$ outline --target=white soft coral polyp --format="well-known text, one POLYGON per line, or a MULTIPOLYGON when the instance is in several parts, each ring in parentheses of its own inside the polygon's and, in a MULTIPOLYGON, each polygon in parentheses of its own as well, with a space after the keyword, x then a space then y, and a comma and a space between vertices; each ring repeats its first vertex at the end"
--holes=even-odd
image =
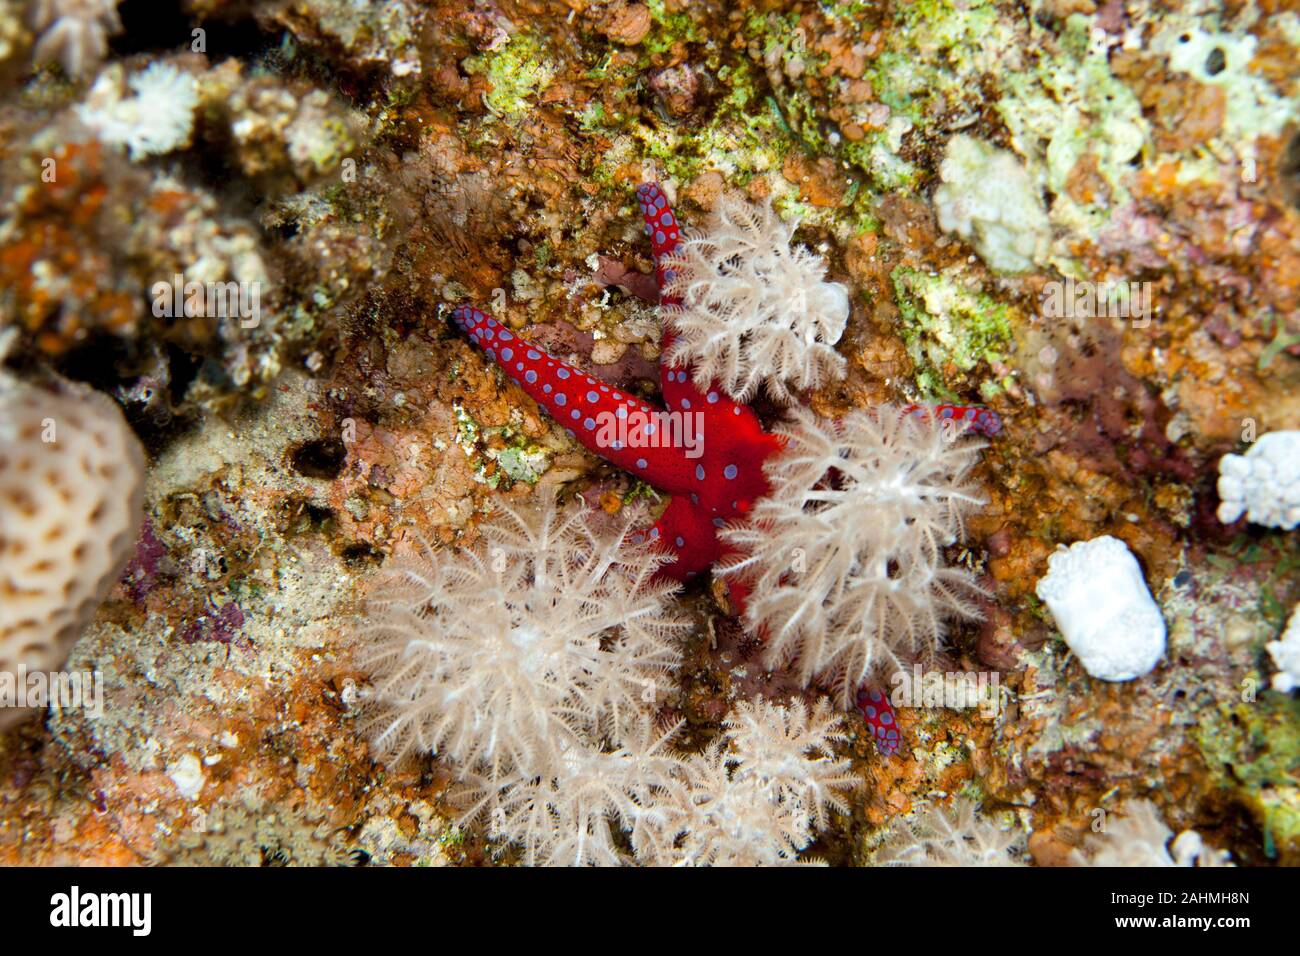
POLYGON ((1218 489, 1221 501, 1217 514, 1220 521, 1227 524, 1237 521, 1244 514, 1252 524, 1291 530, 1300 525, 1300 431, 1270 432, 1259 438, 1244 456, 1229 454, 1220 459, 1218 489))
POLYGON ((1112 681, 1131 680, 1149 673, 1166 651, 1166 626, 1133 555, 1122 541, 1107 535, 1060 549, 1050 557, 1048 574, 1037 583, 1036 594, 1048 605, 1066 642, 1092 677, 1112 681))
POLYGON ((786 439, 786 449, 765 464, 772 491, 757 503, 746 522, 729 525, 720 535, 733 552, 720 564, 720 574, 751 589, 745 613, 750 628, 766 630, 764 665, 771 669, 793 665, 805 686, 815 679, 834 687, 845 707, 874 670, 890 671, 930 657, 940 648, 948 620, 978 618, 981 589, 968 568, 948 565, 944 550, 962 538, 964 518, 986 502, 969 475, 982 444, 956 439, 939 421, 919 419, 886 406, 872 412, 854 410, 839 420, 820 419, 807 409, 794 409, 790 422, 774 429, 786 439))
POLYGON ((844 332, 850 311, 849 293, 843 285, 825 281, 825 264, 820 256, 793 242, 796 225, 784 223, 770 206, 755 206, 737 197, 724 195, 708 232, 690 232, 665 264, 671 274, 666 293, 681 298, 681 306, 668 312, 676 337, 666 354, 669 362, 693 365, 696 385, 707 390, 715 381, 733 398, 746 402, 762 387, 772 399, 789 405, 797 393, 845 376, 846 361, 833 348, 844 332))
POLYGON ((106 69, 96 82, 85 103, 77 107, 78 118, 96 133, 103 143, 127 149, 133 161, 170 152, 187 144, 191 138, 194 112, 198 102, 197 84, 194 78, 170 64, 156 62, 129 79, 128 86, 134 95, 123 97, 121 73, 115 68, 106 69))

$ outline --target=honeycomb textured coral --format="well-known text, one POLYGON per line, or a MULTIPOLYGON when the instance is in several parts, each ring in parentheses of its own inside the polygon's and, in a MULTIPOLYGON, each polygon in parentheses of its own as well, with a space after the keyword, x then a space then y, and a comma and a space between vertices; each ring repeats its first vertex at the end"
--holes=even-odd
POLYGON ((1166 625, 1147 587, 1139 565, 1125 543, 1109 535, 1059 548, 1049 559, 1049 572, 1036 585, 1036 595, 1048 605, 1065 641, 1091 676, 1110 681, 1130 680, 1150 672, 1163 655, 1166 647, 1166 625))
POLYGON ((951 138, 940 167, 943 184, 935 191, 934 201, 938 222, 943 231, 955 234, 968 241, 991 269, 1004 273, 1024 273, 1046 257, 1050 238, 1050 224, 1038 187, 1016 156, 965 134, 951 138))
POLYGON ((1217 514, 1220 521, 1226 523, 1236 522, 1244 513, 1251 524, 1293 530, 1300 524, 1300 431, 1274 431, 1264 435, 1243 455, 1227 454, 1220 461, 1218 487, 1221 502, 1217 514))
MULTIPOLYGON (((21 664, 29 671, 57 669, 64 663, 75 641, 131 556, 142 519, 144 453, 117 406, 108 397, 87 388, 69 385, 51 391, 0 377, 0 672, 12 672, 21 664)), ((0 725, 23 715, 8 709, 0 713, 0 725)))

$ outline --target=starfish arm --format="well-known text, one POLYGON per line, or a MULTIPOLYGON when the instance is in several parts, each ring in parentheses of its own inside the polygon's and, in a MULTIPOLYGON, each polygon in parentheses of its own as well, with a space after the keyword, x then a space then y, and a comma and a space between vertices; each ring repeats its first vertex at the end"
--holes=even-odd
MULTIPOLYGON (((490 314, 471 306, 460 306, 452 313, 453 322, 500 365, 501 369, 587 449, 674 497, 661 519, 644 533, 675 556, 659 573, 681 581, 711 566, 722 554, 716 531, 728 518, 749 512, 755 500, 769 491, 763 463, 783 447, 783 439, 767 433, 751 409, 730 399, 715 384, 704 393, 692 382, 690 366, 661 361, 660 376, 666 411, 630 396, 557 359, 500 324, 490 314)), ((636 191, 656 261, 656 277, 666 314, 663 342, 665 353, 673 340, 671 314, 681 303, 662 291, 672 277, 665 259, 676 249, 682 233, 665 195, 657 184, 645 184, 636 191)))
POLYGON ((971 430, 987 437, 993 437, 1002 430, 1002 422, 1000 416, 994 411, 986 407, 954 404, 944 404, 928 405, 912 404, 903 407, 903 413, 913 415, 919 418, 927 418, 934 416, 941 420, 951 420, 958 423, 965 423, 971 430))
POLYGON ((637 188, 636 196, 643 218, 645 231, 650 240, 655 268, 655 277, 660 293, 659 303, 664 320, 661 343, 660 383, 666 406, 670 409, 680 408, 682 398, 687 399, 687 405, 701 397, 690 379, 689 366, 670 363, 666 357, 675 338, 675 334, 671 320, 671 313, 681 307, 681 300, 666 293, 666 286, 674 276, 666 261, 680 245, 681 227, 663 190, 657 183, 645 183, 637 188))
POLYGON ((681 301, 664 293, 665 286, 673 277, 668 260, 681 241, 681 225, 661 187, 655 183, 646 183, 637 188, 637 199, 652 247, 664 316, 660 378, 664 402, 669 411, 693 417, 697 423, 695 430, 702 438, 702 459, 693 470, 698 485, 690 488, 695 505, 701 505, 709 516, 725 518, 747 511, 754 500, 767 492, 768 485, 762 471, 763 463, 782 446, 780 440, 766 433, 754 412, 746 405, 734 401, 715 383, 704 393, 693 382, 690 365, 671 363, 667 358, 674 336, 672 325, 673 310, 681 308, 681 301))
POLYGON ((695 465, 690 456, 704 437, 694 432, 695 421, 666 414, 663 410, 627 394, 554 357, 503 326, 489 314, 471 306, 459 306, 451 316, 456 325, 498 362, 502 370, 588 450, 669 494, 688 493, 696 489, 695 465))
POLYGON ((709 517, 686 497, 675 497, 658 521, 637 540, 647 540, 671 553, 675 559, 658 570, 660 576, 683 581, 711 567, 721 555, 721 545, 717 538, 715 526, 709 517))

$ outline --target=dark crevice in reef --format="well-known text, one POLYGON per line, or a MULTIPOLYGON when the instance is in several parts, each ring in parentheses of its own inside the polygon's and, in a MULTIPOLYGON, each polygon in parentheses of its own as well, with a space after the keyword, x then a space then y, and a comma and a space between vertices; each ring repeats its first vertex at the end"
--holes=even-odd
POLYGON ((166 347, 170 375, 169 380, 170 399, 173 405, 178 405, 184 401, 189 388, 198 377, 202 363, 202 358, 194 355, 175 345, 168 343, 166 347))
POLYGON ((138 343, 104 332, 95 332, 60 356, 49 358, 26 356, 11 361, 6 365, 22 377, 35 381, 45 381, 52 373, 62 379, 90 387, 113 398, 150 455, 156 455, 178 436, 194 425, 194 406, 184 407, 186 391, 198 376, 204 360, 171 343, 164 343, 156 348, 142 348, 138 343))
POLYGON ((336 438, 323 438, 301 444, 290 453, 290 464, 294 471, 306 477, 334 481, 341 473, 347 458, 347 450, 343 442, 336 438))
POLYGON ((117 8, 123 29, 110 39, 110 49, 113 54, 125 56, 148 52, 162 53, 189 49, 191 38, 190 19, 176 2, 161 2, 146 0, 124 0, 117 8))
POLYGON ((194 38, 193 30, 200 27, 204 32, 206 52, 214 63, 230 57, 248 60, 259 59, 278 48, 280 40, 279 33, 263 31, 252 17, 215 20, 195 20, 185 13, 180 3, 151 0, 123 0, 117 9, 124 29, 110 40, 110 49, 116 55, 127 56, 143 53, 163 54, 190 51, 194 38))
POLYGON ((338 552, 344 561, 351 566, 356 567, 367 566, 376 567, 382 564, 385 557, 384 553, 364 542, 355 542, 345 546, 338 552))
POLYGON ((1289 201, 1295 208, 1300 209, 1300 131, 1292 136, 1283 153, 1278 165, 1278 174, 1283 186, 1284 193, 1289 201))

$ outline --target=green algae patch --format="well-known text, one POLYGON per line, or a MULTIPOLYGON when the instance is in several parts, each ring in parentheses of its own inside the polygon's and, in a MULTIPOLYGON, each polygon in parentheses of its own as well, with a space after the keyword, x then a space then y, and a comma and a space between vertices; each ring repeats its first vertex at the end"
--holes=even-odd
MULTIPOLYGON (((1007 306, 984 293, 964 288, 946 274, 925 272, 900 265, 890 273, 900 317, 900 331, 916 369, 916 383, 927 398, 953 398, 957 383, 955 372, 970 372, 980 363, 1001 360, 1012 335, 1007 306)), ((987 399, 990 389, 981 388, 987 399)))
POLYGON ((780 168, 791 146, 790 138, 764 104, 751 66, 743 61, 734 66, 724 66, 718 72, 718 79, 728 88, 708 122, 701 127, 693 129, 666 124, 638 124, 633 131, 634 138, 640 141, 640 153, 630 148, 631 140, 618 144, 605 156, 596 174, 597 182, 608 183, 620 165, 639 156, 652 159, 668 178, 683 183, 692 181, 705 170, 716 170, 741 187, 756 175, 780 168))
POLYGON ((475 480, 496 490, 506 490, 519 481, 534 485, 550 467, 553 452, 542 445, 529 439, 512 423, 495 427, 481 426, 459 403, 453 406, 456 426, 455 441, 473 464, 475 480), (493 439, 499 439, 505 447, 497 447, 493 439), (495 462, 495 469, 489 467, 489 462, 495 462))
POLYGON ((655 55, 667 52, 678 42, 689 43, 702 40, 700 28, 687 12, 668 12, 665 0, 646 0, 645 4, 651 15, 652 29, 641 45, 647 54, 655 55))
POLYGON ((522 33, 514 36, 498 50, 465 59, 464 66, 468 73, 485 75, 492 87, 484 97, 484 104, 492 114, 513 122, 521 118, 532 108, 534 98, 549 86, 556 72, 553 62, 546 56, 542 42, 534 34, 522 33))
POLYGON ((1011 133, 1012 143, 1054 195, 1051 213, 1053 223, 1092 236, 1109 221, 1113 210, 1124 206, 1131 198, 1126 184, 1135 160, 1148 149, 1149 129, 1136 95, 1112 73, 1106 48, 1089 42, 1090 19, 1077 15, 1070 17, 1061 39, 1061 53, 1042 57, 1033 69, 1002 77, 1003 94, 995 107, 1011 133), (1104 194, 1087 203, 1073 199, 1067 186, 1072 173, 1085 158, 1092 163, 1105 186, 1104 194))
POLYGON ((1243 802, 1250 808, 1264 832, 1265 846, 1273 851, 1270 856, 1284 848, 1290 855, 1300 851, 1300 699, 1265 690, 1256 701, 1243 701, 1204 711, 1193 736, 1218 786, 1235 789, 1243 802))

